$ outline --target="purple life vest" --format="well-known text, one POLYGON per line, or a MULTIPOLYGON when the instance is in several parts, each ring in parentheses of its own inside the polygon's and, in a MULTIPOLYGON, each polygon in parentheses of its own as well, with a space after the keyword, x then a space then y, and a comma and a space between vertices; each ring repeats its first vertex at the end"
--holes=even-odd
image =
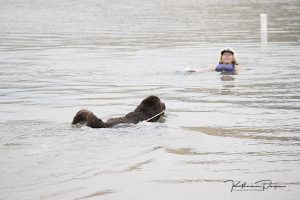
POLYGON ((218 64, 216 68, 216 71, 219 72, 234 72, 235 70, 235 65, 233 64, 218 64))

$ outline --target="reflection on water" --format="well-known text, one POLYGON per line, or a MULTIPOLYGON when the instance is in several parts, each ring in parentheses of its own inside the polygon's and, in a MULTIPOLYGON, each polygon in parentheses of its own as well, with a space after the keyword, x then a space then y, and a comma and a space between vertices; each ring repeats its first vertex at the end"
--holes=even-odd
POLYGON ((105 191, 100 191, 86 196, 80 197, 82 198, 76 198, 79 199, 84 199, 93 197, 97 197, 113 193, 115 191, 111 190, 107 190, 105 191))
POLYGON ((210 135, 225 137, 232 137, 248 139, 255 139, 264 141, 265 140, 270 140, 287 141, 291 141, 296 145, 300 145, 299 140, 300 142, 300 137, 292 137, 288 136, 289 132, 298 131, 296 132, 300 131, 299 129, 277 129, 279 128, 274 129, 270 128, 271 129, 264 129, 262 128, 258 129, 254 129, 240 128, 236 127, 233 129, 226 129, 220 128, 222 129, 207 127, 185 127, 185 129, 198 132, 203 133, 210 135), (280 134, 272 134, 274 133, 282 133, 280 134), (278 135, 284 135, 282 136, 276 136, 278 135))
POLYGON ((222 75, 221 78, 222 81, 233 81, 236 79, 232 76, 226 75, 222 75))
POLYGON ((243 0, 226 2, 219 0, 146 1, 142 0, 108 1, 55 0, 47 2, 32 0, 0 1, 0 133, 0 150, 1 198, 6 199, 123 199, 150 199, 184 199, 188 193, 188 199, 197 199, 201 196, 228 199, 299 199, 299 169, 300 159, 299 136, 300 36, 300 5, 298 0, 278 1, 249 1, 243 0), (142 123, 132 126, 123 126, 113 129, 91 129, 87 127, 72 127, 70 123, 76 111, 82 108, 90 109, 104 120, 113 117, 122 116, 135 109, 142 99, 152 94, 158 95, 167 105, 166 117, 159 123, 142 123), (225 46, 232 46, 237 52, 237 58, 242 67, 238 75, 226 75, 202 70, 198 73, 186 73, 184 69, 192 67, 203 69, 218 62, 219 50, 225 46), (229 188, 222 182, 229 179, 254 182, 265 178, 288 186, 276 191, 230 194, 229 188), (260 13, 268 13, 269 44, 261 46, 259 35, 259 17, 260 13))

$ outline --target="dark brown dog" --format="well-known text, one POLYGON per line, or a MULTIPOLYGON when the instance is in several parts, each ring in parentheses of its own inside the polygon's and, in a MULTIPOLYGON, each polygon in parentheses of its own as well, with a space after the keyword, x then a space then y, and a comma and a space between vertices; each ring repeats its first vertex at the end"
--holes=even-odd
POLYGON ((139 122, 143 121, 156 122, 160 117, 160 116, 164 115, 164 112, 163 112, 166 108, 165 104, 162 102, 160 100, 157 96, 149 96, 141 102, 141 103, 134 111, 127 114, 126 116, 118 118, 114 118, 108 119, 105 123, 90 111, 86 110, 82 110, 78 111, 73 120, 72 124, 85 123, 87 127, 88 126, 92 128, 109 128, 114 126, 115 125, 123 123, 129 123, 136 124, 139 122))

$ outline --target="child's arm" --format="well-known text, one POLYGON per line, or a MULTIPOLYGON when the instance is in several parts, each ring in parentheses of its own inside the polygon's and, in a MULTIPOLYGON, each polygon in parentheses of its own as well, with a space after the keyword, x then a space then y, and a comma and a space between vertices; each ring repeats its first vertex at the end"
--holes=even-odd
POLYGON ((216 66, 215 65, 211 65, 209 69, 211 71, 215 71, 216 70, 216 66))

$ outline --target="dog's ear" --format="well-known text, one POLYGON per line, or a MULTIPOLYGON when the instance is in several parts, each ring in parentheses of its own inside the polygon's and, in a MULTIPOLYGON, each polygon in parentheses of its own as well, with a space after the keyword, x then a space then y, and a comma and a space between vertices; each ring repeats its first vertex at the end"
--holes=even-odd
POLYGON ((160 99, 156 96, 152 96, 154 95, 150 96, 143 100, 141 104, 140 105, 142 106, 151 107, 156 104, 159 104, 160 103, 160 99))
POLYGON ((160 112, 162 111, 161 103, 160 99, 156 96, 150 96, 143 100, 139 107, 147 116, 151 117, 156 115, 160 112))
POLYGON ((150 120, 150 122, 154 122, 158 120, 163 114, 164 113, 161 113, 166 108, 165 104, 161 102, 161 100, 156 96, 154 96, 152 95, 143 100, 140 104, 135 110, 134 112, 142 112, 147 118, 145 119, 155 116, 160 113, 160 115, 150 120))

